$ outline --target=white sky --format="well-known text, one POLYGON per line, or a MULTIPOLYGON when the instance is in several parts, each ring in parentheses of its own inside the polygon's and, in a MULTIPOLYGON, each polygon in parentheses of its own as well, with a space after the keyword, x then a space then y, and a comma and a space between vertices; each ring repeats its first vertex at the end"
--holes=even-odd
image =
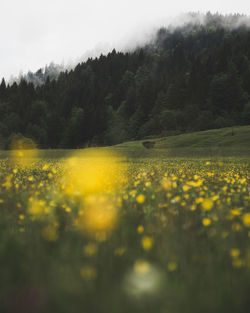
POLYGON ((26 72, 30 70, 34 71, 53 61, 57 63, 73 61, 90 51, 97 52, 110 50, 114 47, 118 49, 130 44, 135 45, 135 43, 146 39, 155 27, 167 25, 170 18, 182 13, 193 12, 198 12, 206 13, 207 11, 223 13, 242 13, 250 15, 250 0, 244 0, 174 0, 89 0, 0 0, 0 77, 9 78, 10 74, 17 75, 21 71, 26 72))

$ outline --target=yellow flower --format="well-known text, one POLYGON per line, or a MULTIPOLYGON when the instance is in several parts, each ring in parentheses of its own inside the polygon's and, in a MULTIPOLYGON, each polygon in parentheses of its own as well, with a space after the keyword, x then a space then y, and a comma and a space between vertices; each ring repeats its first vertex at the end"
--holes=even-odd
POLYGON ((244 265, 244 261, 242 259, 238 258, 234 258, 232 262, 233 267, 238 268, 242 267, 244 265))
POLYGON ((86 246, 84 246, 83 250, 85 255, 88 256, 92 256, 96 254, 98 249, 98 246, 96 244, 92 244, 91 243, 87 244, 86 246))
POLYGON ((213 206, 213 201, 209 199, 204 199, 204 201, 202 203, 202 208, 206 211, 211 210, 213 206))
POLYGON ((172 188, 172 185, 171 181, 165 178, 163 180, 162 178, 161 184, 163 189, 168 191, 169 190, 172 188))
POLYGON ((232 224, 232 230, 236 232, 241 231, 242 227, 241 224, 237 223, 233 223, 235 224, 232 224))
POLYGON ((190 188, 188 185, 183 185, 182 189, 183 189, 184 192, 188 191, 190 188))
POLYGON ((209 226, 211 224, 211 220, 208 218, 204 218, 202 221, 203 225, 205 226, 209 226))
POLYGON ((151 268, 150 262, 149 264, 147 261, 141 260, 137 260, 134 265, 134 272, 135 272, 140 275, 143 275, 149 272, 151 268))
POLYGON ((95 149, 91 149, 79 152, 74 156, 68 159, 65 164, 66 171, 64 179, 65 179, 66 186, 65 190, 68 195, 75 196, 73 195, 83 196, 94 195, 98 193, 108 193, 116 190, 121 187, 126 179, 124 169, 121 165, 120 158, 112 153, 103 150, 95 149))
POLYGON ((240 250, 238 249, 231 249, 230 252, 230 254, 232 258, 236 258, 239 257, 240 253, 240 250))
POLYGON ((44 212, 45 205, 45 201, 31 198, 29 199, 30 203, 30 207, 29 205, 28 211, 31 215, 36 216, 42 215, 44 212))
POLYGON ((85 199, 85 209, 80 217, 79 222, 79 226, 80 230, 89 234, 93 236, 97 239, 101 241, 106 240, 107 234, 113 230, 116 225, 118 217, 118 212, 116 207, 112 201, 108 197, 102 196, 90 196, 85 199))
POLYGON ((191 211, 195 211, 196 209, 196 205, 194 204, 192 205, 191 205, 190 209, 191 211))
POLYGON ((66 207, 65 210, 65 212, 70 213, 71 212, 71 208, 70 207, 66 207))
POLYGON ((175 202, 179 202, 181 199, 181 197, 179 196, 177 196, 174 198, 175 202))
POLYGON ((140 234, 144 232, 144 227, 141 225, 140 224, 137 228, 137 232, 140 234))
POLYGON ((10 189, 12 184, 11 183, 11 179, 12 181, 13 174, 11 174, 7 176, 5 182, 1 185, 7 189, 5 190, 9 190, 10 189))
POLYGON ((177 268, 177 263, 172 261, 173 262, 169 262, 168 265, 168 271, 172 272, 176 270, 177 268))
POLYGON ((204 198, 200 197, 198 198, 194 201, 198 204, 203 202, 204 200, 204 198))
POLYGON ((146 250, 146 251, 151 249, 153 245, 154 240, 153 239, 152 237, 148 236, 144 236, 142 239, 141 243, 144 250, 146 250))
POLYGON ((49 167, 48 164, 45 164, 42 169, 42 170, 46 171, 49 167))
POLYGON ((136 201, 141 204, 144 203, 145 199, 145 196, 141 194, 136 197, 136 201))
POLYGON ((245 213, 242 218, 243 223, 246 227, 250 227, 250 213, 245 213))
POLYGON ((241 210, 238 208, 234 209, 233 209, 230 211, 233 216, 237 216, 241 215, 241 210))

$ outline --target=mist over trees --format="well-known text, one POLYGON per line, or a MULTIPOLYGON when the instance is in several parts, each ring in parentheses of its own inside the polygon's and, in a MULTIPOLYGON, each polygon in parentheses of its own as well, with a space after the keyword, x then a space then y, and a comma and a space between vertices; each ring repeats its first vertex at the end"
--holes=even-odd
POLYGON ((188 23, 182 26, 159 29, 153 42, 130 52, 118 52, 114 50, 108 54, 79 64, 73 69, 46 76, 46 69, 30 74, 9 85, 3 79, 0 85, 0 144, 6 149, 13 136, 23 136, 31 138, 42 148, 73 148, 91 145, 106 145, 118 143, 127 140, 158 136, 237 125, 250 124, 250 36, 250 19, 237 15, 223 16, 207 13, 202 20, 195 18, 195 22, 188 23))
POLYGON ((9 81, 10 86, 11 85, 16 82, 18 84, 23 80, 27 81, 26 82, 34 84, 35 87, 43 85, 46 81, 48 79, 52 80, 56 80, 61 72, 65 70, 65 67, 62 65, 56 64, 52 62, 48 65, 47 65, 43 68, 41 68, 35 72, 30 71, 26 74, 20 73, 18 77, 11 77, 9 81))

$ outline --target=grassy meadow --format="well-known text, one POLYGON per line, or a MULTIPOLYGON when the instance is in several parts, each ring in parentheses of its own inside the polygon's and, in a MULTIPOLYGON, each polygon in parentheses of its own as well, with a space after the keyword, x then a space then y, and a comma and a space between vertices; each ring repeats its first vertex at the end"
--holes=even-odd
POLYGON ((0 312, 13 313, 17 312, 66 313, 71 312, 130 313, 229 312, 247 312, 250 305, 249 295, 250 281, 250 244, 249 167, 250 163, 248 142, 250 130, 250 126, 233 129, 217 130, 156 139, 155 149, 146 150, 140 142, 132 142, 106 148, 93 148, 81 150, 23 150, 1 151, 0 159, 0 312))

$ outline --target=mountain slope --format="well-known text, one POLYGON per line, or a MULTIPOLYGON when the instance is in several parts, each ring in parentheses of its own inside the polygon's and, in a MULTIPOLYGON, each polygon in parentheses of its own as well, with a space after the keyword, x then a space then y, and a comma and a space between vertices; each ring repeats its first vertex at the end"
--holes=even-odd
POLYGON ((250 22, 250 18, 245 17, 245 24, 241 23, 242 17, 237 15, 229 17, 207 14, 202 24, 199 21, 176 28, 160 29, 152 43, 133 51, 125 53, 113 51, 107 55, 78 64, 74 70, 61 72, 58 78, 53 80, 47 79, 45 83, 37 87, 23 79, 19 84, 6 85, 4 79, 0 85, 0 146, 7 148, 15 136, 23 136, 32 138, 40 148, 76 148, 93 145, 111 145, 125 141, 154 136, 159 136, 226 127, 236 125, 250 125, 250 28, 246 25, 250 22))

